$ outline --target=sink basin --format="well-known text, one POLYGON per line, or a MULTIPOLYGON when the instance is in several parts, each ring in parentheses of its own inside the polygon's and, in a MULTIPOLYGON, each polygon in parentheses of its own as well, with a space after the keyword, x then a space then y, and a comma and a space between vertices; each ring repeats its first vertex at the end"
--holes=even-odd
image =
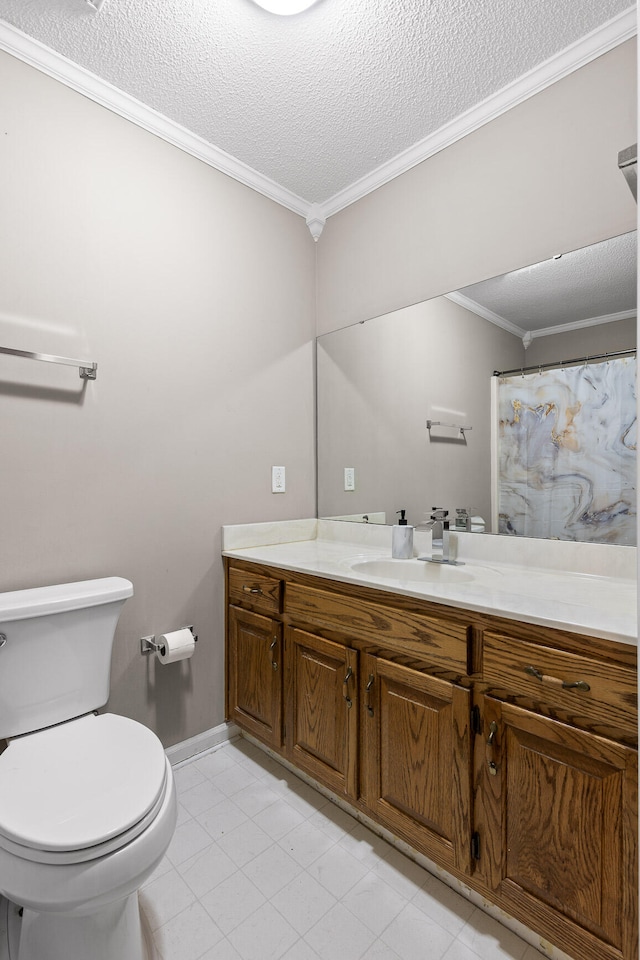
POLYGON ((448 565, 428 562, 415 559, 402 560, 387 558, 374 558, 352 561, 348 564, 353 573, 399 582, 434 583, 459 583, 470 582, 475 579, 474 575, 463 566, 448 565))

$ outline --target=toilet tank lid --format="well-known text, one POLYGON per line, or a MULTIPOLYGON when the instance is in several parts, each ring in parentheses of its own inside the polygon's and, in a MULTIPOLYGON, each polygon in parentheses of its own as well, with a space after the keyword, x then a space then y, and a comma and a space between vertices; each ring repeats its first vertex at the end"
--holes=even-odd
POLYGON ((119 577, 103 578, 0 593, 0 623, 65 612, 127 599, 133 595, 133 586, 130 581, 119 577))

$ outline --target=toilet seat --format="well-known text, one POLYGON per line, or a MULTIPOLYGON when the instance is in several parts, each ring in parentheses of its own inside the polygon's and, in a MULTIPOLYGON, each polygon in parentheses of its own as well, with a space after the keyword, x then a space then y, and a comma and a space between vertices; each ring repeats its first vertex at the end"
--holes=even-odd
POLYGON ((167 786, 167 764, 162 744, 149 729, 130 719, 110 714, 96 716, 92 714, 12 740, 0 759, 0 847, 25 859, 45 863, 75 863, 103 856, 125 845, 143 832, 156 816, 163 802, 167 786))

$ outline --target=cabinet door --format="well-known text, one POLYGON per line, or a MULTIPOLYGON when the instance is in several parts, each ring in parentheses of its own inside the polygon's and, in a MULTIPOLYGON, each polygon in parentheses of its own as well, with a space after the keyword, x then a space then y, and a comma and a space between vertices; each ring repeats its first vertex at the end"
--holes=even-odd
POLYGON ((637 948, 637 753, 632 749, 487 696, 484 713, 485 741, 484 790, 488 818, 484 848, 492 886, 500 892, 500 905, 510 909, 562 949, 584 960, 636 960, 637 948))
POLYGON ((363 798, 376 817, 402 838, 440 864, 469 873, 471 854, 471 754, 469 741, 470 691, 454 684, 370 655, 362 664, 363 798))
POLYGON ((282 711, 281 624, 273 619, 235 607, 229 607, 228 620, 228 717, 271 747, 279 748, 282 743, 282 711))
POLYGON ((338 793, 355 799, 357 787, 357 747, 358 725, 357 690, 357 652, 353 649, 298 629, 290 629, 287 634, 288 712, 286 727, 287 754, 292 762, 338 793))

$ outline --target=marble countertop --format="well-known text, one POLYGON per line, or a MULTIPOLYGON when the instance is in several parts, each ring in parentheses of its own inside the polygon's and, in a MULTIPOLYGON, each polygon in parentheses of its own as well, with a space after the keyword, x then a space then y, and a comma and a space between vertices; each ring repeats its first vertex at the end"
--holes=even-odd
POLYGON ((465 564, 444 570, 444 581, 440 582, 441 568, 416 562, 409 564, 409 578, 404 577, 406 561, 393 561, 401 572, 401 577, 375 576, 362 567, 354 569, 362 561, 391 558, 390 529, 363 530, 363 524, 337 524, 327 527, 328 521, 291 521, 278 524, 254 524, 223 528, 223 555, 293 571, 312 574, 331 580, 355 584, 502 617, 565 630, 637 646, 636 578, 628 575, 634 567, 625 554, 622 564, 608 563, 617 575, 609 576, 597 573, 582 563, 584 570, 568 571, 562 563, 555 567, 541 554, 544 565, 535 566, 525 546, 521 563, 497 559, 496 538, 467 535, 457 544, 459 557, 465 564), (425 568, 425 581, 412 580, 425 568), (476 540, 495 541, 481 549, 476 540), (469 555, 484 550, 486 557, 469 555))

